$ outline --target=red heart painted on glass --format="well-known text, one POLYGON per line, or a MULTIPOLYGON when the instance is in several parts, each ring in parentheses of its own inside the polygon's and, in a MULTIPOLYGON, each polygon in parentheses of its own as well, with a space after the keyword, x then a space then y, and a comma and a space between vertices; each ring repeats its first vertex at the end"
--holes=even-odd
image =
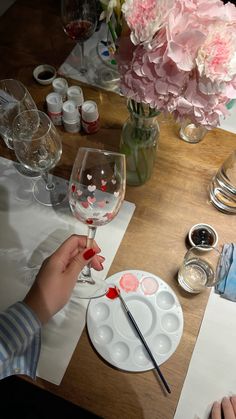
POLYGON ((89 197, 91 196, 87 197, 87 201, 91 204, 95 203, 96 202, 96 198, 94 197, 89 197))

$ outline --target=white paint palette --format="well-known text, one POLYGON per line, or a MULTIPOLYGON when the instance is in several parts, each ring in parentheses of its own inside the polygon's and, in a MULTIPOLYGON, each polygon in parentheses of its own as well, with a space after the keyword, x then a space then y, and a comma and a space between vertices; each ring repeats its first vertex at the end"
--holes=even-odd
MULTIPOLYGON (((110 297, 112 297, 112 287, 116 286, 120 289, 121 294, 140 329, 156 360, 159 365, 167 361, 175 351, 180 341, 183 331, 183 312, 177 297, 169 285, 160 278, 148 272, 136 270, 130 270, 117 273, 108 278, 106 281, 111 287, 111 292, 110 297)), ((88 307, 87 314, 87 328, 92 343, 98 353, 109 363, 122 370, 136 372, 149 370, 154 368, 150 358, 133 327, 123 307, 119 298, 111 299, 106 295, 100 298, 91 300, 88 307)))

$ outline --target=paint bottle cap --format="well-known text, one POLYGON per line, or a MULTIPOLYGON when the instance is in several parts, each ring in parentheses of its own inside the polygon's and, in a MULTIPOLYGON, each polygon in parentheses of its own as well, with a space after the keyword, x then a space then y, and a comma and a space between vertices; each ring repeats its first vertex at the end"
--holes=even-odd
POLYGON ((67 101, 63 103, 62 112, 63 110, 63 119, 68 122, 77 120, 79 116, 79 113, 78 108, 74 101, 70 100, 67 100, 67 101))
POLYGON ((68 100, 72 100, 78 107, 81 107, 84 101, 84 98, 82 89, 78 86, 70 86, 67 90, 67 96, 68 100))
POLYGON ((67 91, 68 87, 68 83, 66 79, 64 78, 55 78, 52 83, 53 91, 61 95, 64 101, 66 98, 67 91))
POLYGON ((83 103, 81 110, 82 119, 86 122, 93 122, 97 120, 99 116, 98 109, 96 102, 89 100, 83 103))
POLYGON ((46 97, 47 108, 49 112, 56 113, 58 113, 62 111, 62 107, 63 103, 61 95, 57 93, 54 92, 49 94, 46 97))

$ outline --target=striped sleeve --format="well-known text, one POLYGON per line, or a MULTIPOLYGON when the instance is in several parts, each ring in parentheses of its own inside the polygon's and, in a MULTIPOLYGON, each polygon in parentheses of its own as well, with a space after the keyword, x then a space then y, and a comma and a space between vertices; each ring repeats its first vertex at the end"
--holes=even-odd
POLYGON ((24 302, 17 302, 0 314, 0 379, 16 374, 25 374, 35 379, 37 366, 41 347, 41 324, 31 309, 24 302))

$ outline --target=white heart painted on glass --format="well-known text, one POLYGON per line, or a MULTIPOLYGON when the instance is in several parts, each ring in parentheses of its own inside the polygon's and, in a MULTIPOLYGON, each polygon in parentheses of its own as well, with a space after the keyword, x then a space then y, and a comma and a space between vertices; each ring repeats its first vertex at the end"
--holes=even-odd
POLYGON ((87 178, 89 180, 93 179, 92 178, 92 175, 89 175, 88 173, 87 178))
POLYGON ((111 180, 112 184, 116 184, 116 180, 114 179, 111 180))
POLYGON ((117 197, 119 196, 119 192, 114 192, 114 196, 117 197))
POLYGON ((77 190, 77 195, 80 196, 84 193, 80 190, 77 190))
POLYGON ((102 186, 105 186, 107 183, 107 181, 102 179, 101 182, 102 186))
POLYGON ((94 185, 89 185, 88 188, 89 191, 92 192, 96 190, 96 186, 94 185))

